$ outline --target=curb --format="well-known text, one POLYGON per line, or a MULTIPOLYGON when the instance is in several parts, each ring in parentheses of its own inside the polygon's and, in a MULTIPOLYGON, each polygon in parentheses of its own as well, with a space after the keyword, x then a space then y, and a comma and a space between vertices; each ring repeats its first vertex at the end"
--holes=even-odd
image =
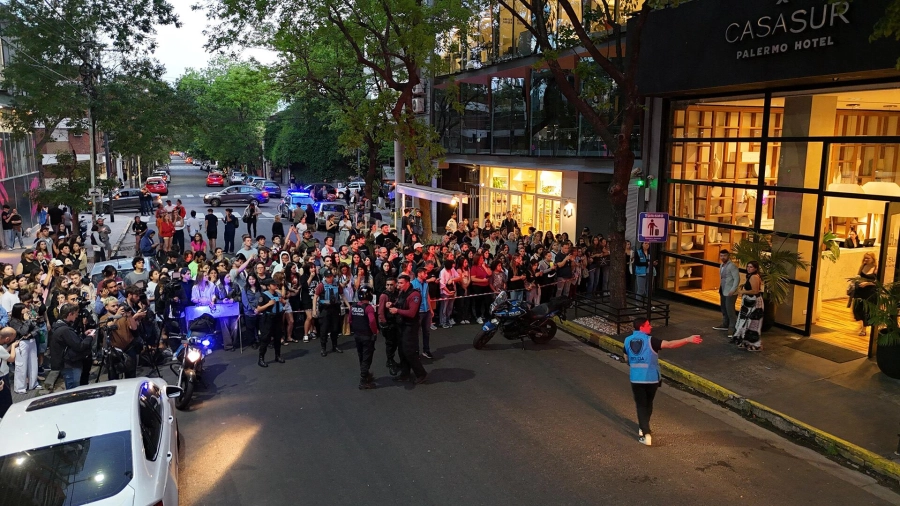
POLYGON ((111 253, 110 258, 117 256, 120 248, 128 234, 130 227, 126 226, 121 235, 113 247, 111 253))
MULTIPOLYGON (((861 468, 896 482, 900 482, 900 464, 803 422, 758 402, 741 395, 693 373, 660 359, 659 364, 663 377, 676 383, 690 388, 740 413, 745 417, 763 419, 783 433, 797 437, 823 450, 829 455, 839 455, 861 468)), ((623 344, 611 337, 564 320, 559 326, 564 330, 589 344, 611 353, 624 353, 623 344)))

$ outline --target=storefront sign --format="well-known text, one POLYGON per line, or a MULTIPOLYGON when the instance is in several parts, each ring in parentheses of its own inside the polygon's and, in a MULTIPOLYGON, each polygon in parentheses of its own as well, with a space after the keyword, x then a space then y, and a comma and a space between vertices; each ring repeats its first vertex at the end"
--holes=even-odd
POLYGON ((874 25, 884 15, 891 0, 694 0, 673 8, 657 10, 650 14, 643 31, 638 80, 640 91, 648 96, 690 91, 753 84, 783 82, 799 79, 824 81, 828 78, 848 74, 870 73, 872 78, 900 74, 894 70, 900 53, 900 43, 891 38, 869 41, 874 25))
POLYGON ((669 213, 649 213, 645 212, 639 214, 639 227, 638 242, 644 242, 659 243, 667 241, 668 236, 668 231, 669 213))

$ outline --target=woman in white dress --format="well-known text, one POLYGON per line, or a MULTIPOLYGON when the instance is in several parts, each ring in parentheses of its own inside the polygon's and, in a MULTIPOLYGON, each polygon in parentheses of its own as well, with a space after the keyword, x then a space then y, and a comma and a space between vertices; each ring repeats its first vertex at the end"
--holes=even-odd
POLYGON ((349 210, 345 208, 344 213, 338 225, 337 246, 339 247, 347 244, 347 240, 349 236, 350 232, 353 227, 353 223, 349 213, 349 210))

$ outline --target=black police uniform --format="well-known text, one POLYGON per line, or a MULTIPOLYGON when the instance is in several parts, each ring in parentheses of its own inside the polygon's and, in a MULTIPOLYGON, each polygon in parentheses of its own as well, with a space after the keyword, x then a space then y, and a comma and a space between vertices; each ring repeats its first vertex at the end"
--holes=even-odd
MULTIPOLYGON (((274 347, 276 361, 281 357, 281 346, 283 330, 283 304, 277 301, 275 304, 259 315, 260 335, 259 358, 264 362, 267 349, 270 342, 272 342, 274 347)), ((269 291, 265 291, 260 295, 259 302, 259 306, 265 305, 277 297, 277 295, 272 295, 269 291)))
POLYGON ((332 347, 332 351, 342 353, 337 344, 342 325, 342 319, 340 314, 341 298, 341 294, 340 286, 335 283, 329 284, 323 281, 318 285, 323 287, 323 291, 322 296, 318 298, 319 308, 319 316, 318 320, 320 325, 319 336, 322 354, 326 354, 328 340, 330 335, 332 347))
MULTIPOLYGON (((381 331, 385 341, 386 359, 386 365, 393 376, 396 375, 399 369, 399 365, 395 358, 399 345, 400 329, 397 316, 390 313, 386 308, 384 311, 385 319, 385 323, 380 324, 381 331)), ((385 291, 382 295, 386 296, 386 301, 391 303, 393 307, 396 303, 398 295, 397 291, 392 292, 385 291)))
POLYGON ((375 320, 374 307, 370 304, 364 304, 361 302, 357 302, 350 308, 350 327, 355 339, 360 365, 360 388, 370 388, 374 386, 371 383, 373 379, 370 370, 375 348, 375 340, 377 336, 372 330, 370 321, 370 317, 375 320))
POLYGON ((414 303, 415 307, 415 314, 411 317, 400 316, 400 343, 399 352, 401 372, 399 378, 408 378, 412 369, 417 378, 423 378, 428 375, 419 358, 419 344, 418 331, 419 325, 418 308, 422 296, 417 290, 409 289, 399 294, 395 306, 398 310, 409 310, 414 303))

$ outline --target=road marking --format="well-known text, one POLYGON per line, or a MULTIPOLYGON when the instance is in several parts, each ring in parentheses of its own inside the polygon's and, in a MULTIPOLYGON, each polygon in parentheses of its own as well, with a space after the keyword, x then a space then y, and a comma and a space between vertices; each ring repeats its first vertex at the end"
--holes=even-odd
POLYGON ((191 194, 187 195, 186 194, 186 198, 194 198, 194 195, 189 195, 191 194))
POLYGON ((212 213, 219 219, 221 220, 224 219, 223 213, 217 212, 212 213))
POLYGON ((171 197, 177 199, 182 197, 180 196, 182 195, 175 195, 171 197))
POLYGON ((274 218, 274 215, 270 213, 266 212, 261 213, 261 215, 262 218, 274 218))

